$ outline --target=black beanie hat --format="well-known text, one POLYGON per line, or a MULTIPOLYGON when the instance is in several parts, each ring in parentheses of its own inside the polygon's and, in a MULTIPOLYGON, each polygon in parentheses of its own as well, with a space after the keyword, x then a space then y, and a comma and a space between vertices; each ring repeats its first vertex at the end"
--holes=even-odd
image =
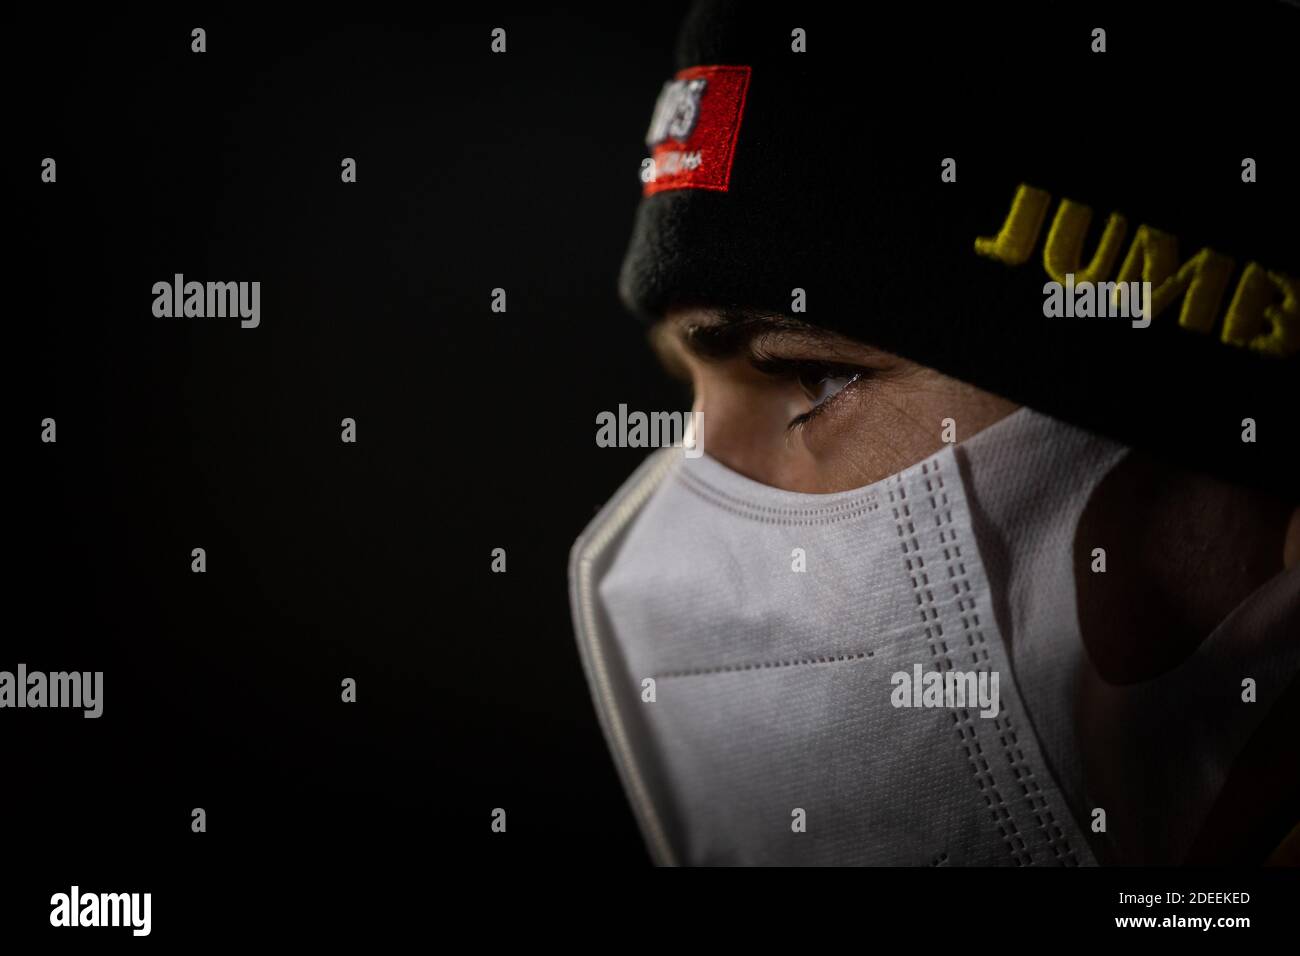
POLYGON ((858 18, 841 5, 703 2, 691 9, 678 40, 676 76, 659 97, 647 138, 652 157, 619 285, 624 303, 651 321, 675 306, 735 307, 789 315, 886 349, 1023 404, 1197 468, 1295 497, 1296 481, 1284 471, 1299 437, 1300 305, 1300 131, 1294 99, 1296 62, 1300 59, 1300 8, 1284 3, 1117 7, 1044 4, 1029 8, 862 7, 858 18), (1152 321, 1045 314, 1046 282, 1071 282, 1152 281, 1152 321))

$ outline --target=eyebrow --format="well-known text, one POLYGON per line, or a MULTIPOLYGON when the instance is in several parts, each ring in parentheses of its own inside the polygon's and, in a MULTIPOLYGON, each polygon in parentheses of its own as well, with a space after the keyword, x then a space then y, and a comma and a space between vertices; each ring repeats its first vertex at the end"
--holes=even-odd
POLYGON ((815 341, 829 341, 839 338, 834 333, 784 315, 733 308, 716 309, 717 321, 706 323, 691 323, 678 326, 678 339, 687 350, 697 357, 706 360, 720 360, 734 357, 748 352, 752 342, 763 335, 778 333, 799 335, 815 341))

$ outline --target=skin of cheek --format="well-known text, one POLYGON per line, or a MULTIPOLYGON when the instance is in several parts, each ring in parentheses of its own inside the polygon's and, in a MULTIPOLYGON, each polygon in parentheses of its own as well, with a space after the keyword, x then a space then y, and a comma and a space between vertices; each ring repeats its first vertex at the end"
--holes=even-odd
POLYGON ((807 487, 795 489, 826 493, 849 490, 879 481, 913 465, 943 448, 944 418, 955 421, 955 440, 963 440, 1015 411, 1019 406, 921 366, 908 363, 879 372, 856 384, 799 431, 798 441, 804 453, 800 478, 807 487))

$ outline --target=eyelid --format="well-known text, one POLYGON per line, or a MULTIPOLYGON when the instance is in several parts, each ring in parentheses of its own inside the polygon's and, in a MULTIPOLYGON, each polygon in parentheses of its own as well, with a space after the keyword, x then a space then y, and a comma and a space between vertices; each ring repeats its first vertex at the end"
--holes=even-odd
POLYGON ((864 366, 846 363, 802 358, 789 358, 767 355, 751 357, 750 365, 761 373, 780 378, 796 378, 802 374, 817 374, 825 378, 868 374, 872 370, 864 366))
POLYGON ((861 371, 849 374, 829 376, 823 376, 816 380, 816 386, 812 389, 807 389, 807 383, 801 382, 805 387, 805 392, 815 408, 833 401, 835 397, 862 377, 861 371), (833 384, 837 386, 830 394, 825 394, 828 384, 833 384))
POLYGON ((804 331, 763 332, 751 340, 748 350, 752 358, 818 363, 835 368, 872 369, 884 363, 885 355, 873 348, 820 329, 811 329, 804 331))
POLYGON ((875 370, 861 365, 802 358, 786 358, 769 355, 753 355, 750 364, 761 373, 785 381, 799 381, 804 374, 821 379, 844 377, 850 380, 832 395, 814 405, 807 411, 796 416, 787 423, 786 430, 791 431, 804 426, 821 414, 841 401, 846 394, 853 394, 864 384, 870 381, 875 370))
POLYGON ((868 370, 859 369, 851 374, 850 380, 832 395, 816 404, 807 411, 796 416, 786 425, 787 432, 803 427, 818 416, 841 401, 845 395, 854 393, 871 380, 868 370))
POLYGON ((650 342, 665 369, 675 378, 694 385, 687 355, 706 363, 722 363, 734 358, 747 358, 750 366, 760 373, 787 382, 796 382, 804 376, 822 379, 843 377, 851 380, 835 393, 794 418, 785 426, 788 431, 802 426, 879 375, 888 372, 891 366, 884 356, 877 357, 875 351, 818 329, 766 330, 751 334, 749 330, 733 327, 724 331, 705 326, 698 341, 693 340, 690 326, 685 331, 666 322, 651 326, 650 342))

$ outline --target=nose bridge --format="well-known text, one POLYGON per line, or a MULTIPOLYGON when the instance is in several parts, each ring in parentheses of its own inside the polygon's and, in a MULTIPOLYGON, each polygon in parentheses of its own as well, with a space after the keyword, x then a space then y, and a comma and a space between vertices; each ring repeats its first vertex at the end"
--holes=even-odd
POLYGON ((780 466, 787 449, 785 424, 790 414, 786 398, 758 384, 742 383, 709 378, 697 385, 694 410, 702 412, 703 451, 733 470, 762 484, 779 485, 780 466))

